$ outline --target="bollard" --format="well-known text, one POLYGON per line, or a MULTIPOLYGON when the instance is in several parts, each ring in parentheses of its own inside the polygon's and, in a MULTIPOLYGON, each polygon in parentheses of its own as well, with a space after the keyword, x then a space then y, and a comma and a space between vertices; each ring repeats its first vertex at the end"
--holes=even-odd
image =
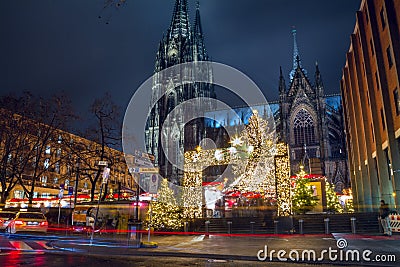
POLYGON ((231 234, 232 232, 232 221, 229 221, 227 222, 228 226, 228 234, 231 234))
POLYGON ((188 222, 184 222, 184 232, 188 232, 188 222))
POLYGON ((324 220, 325 224, 325 234, 329 234, 329 223, 330 219, 329 218, 325 218, 324 220))
POLYGON ((274 234, 278 234, 278 225, 279 221, 275 220, 274 221, 274 234))
POLYGON ((207 237, 209 234, 209 227, 210 221, 206 221, 205 224, 205 233, 207 237))
POLYGON ((351 226, 352 234, 356 234, 356 218, 354 217, 352 217, 350 218, 351 222, 351 226))
POLYGON ((250 223, 251 229, 251 234, 254 234, 254 226, 255 222, 251 221, 250 223))
POLYGON ((299 222, 299 233, 302 234, 303 234, 303 225, 304 221, 305 220, 301 219, 297 222, 299 222))

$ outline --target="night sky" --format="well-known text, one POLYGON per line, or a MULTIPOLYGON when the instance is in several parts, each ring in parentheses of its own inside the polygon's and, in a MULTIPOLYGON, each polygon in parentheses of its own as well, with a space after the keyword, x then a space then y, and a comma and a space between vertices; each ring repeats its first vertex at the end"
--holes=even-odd
MULTIPOLYGON (((1 0, 0 5, 0 52, 0 94, 29 90, 38 95, 48 95, 62 90, 70 96, 77 111, 86 111, 96 96, 101 96, 107 91, 112 93, 114 99, 124 110, 135 90, 153 74, 156 51, 163 34, 170 24, 175 0, 127 0, 122 6, 110 5, 103 9, 105 1, 101 0, 1 0)), ((342 68, 345 63, 345 56, 350 44, 349 39, 355 24, 355 13, 359 8, 361 0, 201 0, 200 4, 203 28, 207 50, 213 61, 227 64, 244 72, 262 89, 269 101, 278 100, 278 87, 279 67, 282 66, 287 83, 292 64, 293 43, 291 34, 292 26, 296 26, 298 44, 303 67, 307 70, 312 82, 314 78, 315 62, 318 61, 327 94, 340 92, 339 83, 342 68)), ((189 15, 193 25, 195 10, 195 0, 189 0, 189 15)))

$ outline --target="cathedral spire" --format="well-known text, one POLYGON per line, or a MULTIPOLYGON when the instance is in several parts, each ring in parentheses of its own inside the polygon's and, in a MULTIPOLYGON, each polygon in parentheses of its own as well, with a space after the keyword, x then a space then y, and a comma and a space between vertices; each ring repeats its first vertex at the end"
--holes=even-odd
POLYGON ((187 37, 190 33, 189 29, 190 29, 189 21, 188 10, 187 0, 176 0, 170 28, 170 35, 171 33, 174 38, 180 35, 187 37))
POLYGON ((322 96, 324 95, 324 88, 322 79, 318 64, 318 62, 316 62, 315 79, 315 85, 316 89, 321 97, 322 96))
POLYGON ((196 1, 196 13, 194 25, 194 31, 195 35, 199 37, 199 38, 203 38, 203 33, 201 24, 200 11, 200 6, 199 1, 196 1))
POLYGON ((284 76, 283 75, 282 68, 280 65, 280 69, 279 84, 279 90, 281 97, 286 93, 286 89, 284 76))
POLYGON ((293 39, 293 65, 292 70, 291 70, 289 75, 290 77, 290 81, 292 81, 294 76, 296 72, 296 69, 299 68, 305 73, 303 74, 307 74, 307 72, 303 69, 301 65, 301 61, 298 47, 297 42, 297 38, 296 36, 297 32, 294 26, 293 27, 292 31, 293 39))
POLYGON ((202 29, 200 13, 200 5, 198 0, 196 2, 196 13, 193 30, 193 34, 195 45, 196 51, 195 59, 198 60, 208 60, 208 56, 205 48, 204 41, 203 31, 202 29))

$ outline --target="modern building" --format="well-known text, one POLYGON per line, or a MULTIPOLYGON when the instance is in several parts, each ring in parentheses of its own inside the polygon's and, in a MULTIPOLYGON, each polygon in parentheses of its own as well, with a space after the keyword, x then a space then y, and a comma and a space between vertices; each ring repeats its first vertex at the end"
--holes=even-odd
MULTIPOLYGON (((164 75, 162 71, 168 68, 182 63, 202 61, 208 61, 209 57, 205 47, 200 15, 199 3, 197 3, 194 23, 192 27, 189 18, 187 0, 176 0, 170 26, 159 44, 156 59, 151 102, 155 104, 150 107, 150 115, 147 123, 145 135, 147 152, 155 156, 155 162, 160 168, 160 174, 175 184, 179 184, 183 175, 183 151, 192 150, 198 145, 204 134, 203 119, 191 120, 190 115, 184 109, 183 102, 199 97, 210 98, 215 98, 214 88, 212 84, 213 77, 211 69, 203 69, 203 74, 207 75, 209 83, 200 83, 194 82, 198 73, 189 69, 181 70, 169 75, 164 75), (167 116, 173 117, 167 122, 167 116), (186 84, 179 84, 185 79, 186 84)), ((211 103, 201 102, 194 106, 198 111, 209 110, 211 103)))
POLYGON ((346 55, 346 63, 343 69, 341 85, 345 118, 347 146, 349 157, 349 166, 355 205, 360 211, 378 210, 380 200, 384 199, 392 209, 397 208, 400 203, 400 100, 399 92, 400 52, 400 0, 363 0, 359 10, 356 14, 356 23, 353 32, 350 37, 350 48, 346 55))

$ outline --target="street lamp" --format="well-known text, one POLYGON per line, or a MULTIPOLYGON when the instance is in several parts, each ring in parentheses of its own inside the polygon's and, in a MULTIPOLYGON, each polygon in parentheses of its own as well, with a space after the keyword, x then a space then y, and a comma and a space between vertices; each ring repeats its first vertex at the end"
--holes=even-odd
POLYGON ((74 200, 74 208, 76 207, 77 201, 77 192, 79 176, 80 160, 78 157, 76 160, 76 176, 75 183, 74 200))

